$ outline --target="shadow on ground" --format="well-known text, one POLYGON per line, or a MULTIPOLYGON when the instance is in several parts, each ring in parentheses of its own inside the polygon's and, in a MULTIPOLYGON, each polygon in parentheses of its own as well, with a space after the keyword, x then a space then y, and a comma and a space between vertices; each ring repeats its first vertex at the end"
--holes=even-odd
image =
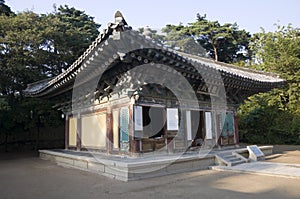
POLYGON ((231 198, 229 199, 239 198, 299 198, 300 192, 299 186, 300 180, 294 179, 238 173, 207 170, 160 177, 130 182, 124 182, 113 180, 103 176, 75 169, 65 168, 58 166, 51 162, 39 159, 36 152, 26 152, 14 154, 12 153, 0 154, 0 188, 1 198, 20 198, 24 199, 29 198, 73 198, 99 198, 103 199, 108 198, 128 198, 132 199, 139 198, 147 199, 152 198, 179 198, 183 199, 198 198, 231 198))

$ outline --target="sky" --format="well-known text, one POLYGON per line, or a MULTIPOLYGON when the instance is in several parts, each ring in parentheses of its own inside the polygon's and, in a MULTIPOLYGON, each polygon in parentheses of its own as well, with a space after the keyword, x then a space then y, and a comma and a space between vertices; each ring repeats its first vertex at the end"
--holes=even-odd
POLYGON ((54 10, 53 5, 67 5, 83 11, 94 18, 97 23, 102 24, 102 29, 110 22, 114 22, 114 14, 117 10, 121 11, 129 25, 136 29, 147 26, 153 29, 159 29, 163 27, 167 24, 172 24, 177 25, 181 22, 184 24, 195 21, 197 12, 202 15, 206 14, 208 20, 218 20, 221 24, 226 23, 232 23, 236 22, 239 25, 240 29, 244 29, 252 33, 259 32, 262 26, 266 31, 276 31, 275 23, 282 25, 287 25, 291 23, 293 27, 300 27, 300 0, 250 0, 246 1, 238 0, 213 0, 209 1, 199 0, 143 0, 111 0, 107 1, 99 0, 14 0, 6 0, 5 3, 15 12, 20 12, 28 10, 38 13, 50 13, 54 10))

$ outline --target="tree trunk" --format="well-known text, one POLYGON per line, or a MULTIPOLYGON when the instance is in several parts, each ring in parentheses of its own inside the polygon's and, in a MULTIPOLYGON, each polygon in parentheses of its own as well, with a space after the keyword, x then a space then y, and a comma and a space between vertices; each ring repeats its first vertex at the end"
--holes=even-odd
POLYGON ((217 49, 215 45, 213 45, 214 54, 215 60, 216 61, 218 61, 218 58, 217 49))

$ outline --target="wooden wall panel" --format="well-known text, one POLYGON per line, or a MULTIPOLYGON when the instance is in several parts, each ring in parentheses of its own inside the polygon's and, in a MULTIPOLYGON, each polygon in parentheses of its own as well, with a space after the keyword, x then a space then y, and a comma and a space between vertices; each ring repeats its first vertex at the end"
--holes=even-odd
POLYGON ((77 140, 77 118, 75 117, 73 117, 69 119, 69 146, 76 146, 77 140))
POLYGON ((106 129, 107 131, 106 124, 106 114, 102 113, 103 114, 92 115, 86 116, 82 116, 82 137, 81 135, 82 146, 88 148, 105 148, 106 146, 106 129))

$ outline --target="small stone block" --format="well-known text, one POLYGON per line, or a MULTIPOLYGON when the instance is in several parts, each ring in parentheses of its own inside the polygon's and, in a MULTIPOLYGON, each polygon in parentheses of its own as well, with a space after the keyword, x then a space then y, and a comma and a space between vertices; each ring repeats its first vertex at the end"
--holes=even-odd
POLYGON ((81 168, 86 169, 88 168, 88 164, 87 161, 75 160, 74 161, 74 166, 77 167, 81 168))
POLYGON ((104 165, 102 164, 93 163, 89 162, 88 165, 88 169, 92 171, 94 171, 98 173, 104 173, 104 165))

